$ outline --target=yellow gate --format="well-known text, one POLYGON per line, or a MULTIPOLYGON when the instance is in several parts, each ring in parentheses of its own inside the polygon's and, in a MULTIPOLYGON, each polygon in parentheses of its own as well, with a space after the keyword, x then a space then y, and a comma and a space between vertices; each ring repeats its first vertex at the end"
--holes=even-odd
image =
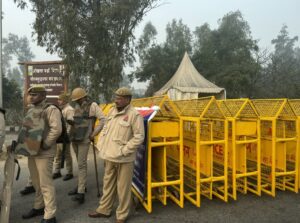
POLYGON ((233 99, 229 100, 222 100, 218 101, 219 106, 226 117, 228 121, 228 168, 228 195, 235 200, 237 199, 237 190, 245 194, 249 191, 260 196, 261 194, 261 185, 260 162, 260 124, 258 116, 254 108, 249 99, 233 99))
MULTIPOLYGON (((214 97, 208 97, 199 99, 176 101, 174 103, 178 109, 182 125, 184 160, 184 197, 198 207, 200 207, 200 201, 201 195, 211 199, 215 196, 227 202, 227 139, 226 140, 227 123, 223 114, 218 106, 214 97)), ((173 154, 174 157, 179 155, 173 154)))
POLYGON ((166 95, 161 97, 156 97, 136 99, 131 102, 134 107, 147 107, 158 106, 159 110, 153 119, 148 124, 147 139, 148 137, 147 146, 147 159, 146 182, 146 189, 147 187, 145 198, 140 194, 136 188, 132 188, 133 192, 139 199, 145 208, 149 213, 152 212, 152 199, 159 199, 165 206, 167 202, 168 197, 181 207, 184 205, 183 186, 183 159, 182 134, 180 134, 181 128, 181 123, 176 108, 166 95), (169 159, 171 153, 176 153, 179 155, 174 158, 178 161, 174 164, 174 159, 169 159))
MULTIPOLYGON (((287 159, 291 162, 295 162, 295 156, 293 153, 293 148, 295 148, 295 146, 298 146, 299 149, 300 143, 300 135, 299 137, 300 131, 300 99, 290 99, 289 102, 291 106, 297 117, 297 122, 298 144, 297 144, 294 142, 289 142, 287 146, 287 159)), ((300 186, 300 166, 298 163, 298 189, 300 186)), ((299 156, 300 156, 300 152, 298 148, 298 161, 300 161, 299 156)))
POLYGON ((297 120, 296 116, 287 100, 287 99, 263 99, 259 100, 251 100, 261 120, 261 169, 262 191, 270 195, 275 196, 275 189, 288 190, 298 192, 298 154, 296 120, 297 120), (289 161, 287 157, 287 144, 293 142, 297 145, 290 150, 290 154, 294 154, 295 161, 289 161))
POLYGON ((114 103, 111 103, 107 104, 100 104, 100 107, 102 111, 104 114, 105 115, 107 115, 110 109, 113 107, 114 103))

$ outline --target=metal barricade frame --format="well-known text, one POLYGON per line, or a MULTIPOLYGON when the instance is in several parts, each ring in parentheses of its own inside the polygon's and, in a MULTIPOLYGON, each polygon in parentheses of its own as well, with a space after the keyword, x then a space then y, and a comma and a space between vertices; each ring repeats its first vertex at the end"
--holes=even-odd
POLYGON ((218 103, 225 116, 228 121, 228 151, 229 155, 228 160, 228 178, 229 176, 228 185, 228 195, 235 200, 237 199, 237 191, 245 194, 249 191, 257 195, 261 196, 260 151, 260 121, 257 113, 250 101, 251 100, 244 98, 246 99, 236 99, 218 100, 218 103))
POLYGON ((261 176, 262 180, 261 187, 261 191, 274 197, 276 194, 276 188, 282 190, 289 190, 298 193, 298 159, 299 149, 297 135, 296 120, 296 116, 287 99, 254 99, 252 102, 261 120, 261 176), (295 142, 296 146, 294 149, 295 159, 295 163, 287 162, 286 156, 287 146, 288 142, 295 142))
POLYGON ((184 197, 199 208, 201 204, 201 195, 211 199, 215 196, 224 201, 227 202, 228 198, 227 191, 227 141, 226 136, 227 126, 227 122, 216 101, 215 97, 206 97, 197 99, 174 101, 179 113, 182 124, 181 127, 182 128, 184 153, 184 197), (219 131, 215 131, 213 130, 219 127, 219 131))
MULTIPOLYGON (((298 188, 300 188, 300 164, 299 166, 300 158, 300 99, 290 99, 288 100, 294 112, 297 117, 297 133, 298 139, 296 147, 297 145, 298 147, 298 182, 298 188)), ((295 144, 294 142, 289 142, 288 147, 288 149, 287 153, 289 153, 290 147, 294 148, 295 144)), ((295 157, 291 154, 286 154, 290 156, 289 159, 289 160, 293 161, 294 160, 295 162, 295 157)))
POLYGON ((146 185, 147 189, 147 193, 144 199, 139 192, 132 186, 132 191, 142 204, 147 211, 147 212, 151 213, 153 208, 152 205, 152 200, 157 199, 165 205, 167 204, 167 198, 169 198, 182 208, 184 204, 183 187, 183 149, 181 127, 181 123, 176 109, 172 101, 166 96, 158 96, 160 97, 155 97, 136 99, 132 100, 132 105, 135 107, 148 107, 157 106, 160 108, 155 116, 148 124, 147 159, 147 180, 146 185), (170 173, 168 161, 168 153, 174 149, 178 150, 178 164, 175 174, 170 173))

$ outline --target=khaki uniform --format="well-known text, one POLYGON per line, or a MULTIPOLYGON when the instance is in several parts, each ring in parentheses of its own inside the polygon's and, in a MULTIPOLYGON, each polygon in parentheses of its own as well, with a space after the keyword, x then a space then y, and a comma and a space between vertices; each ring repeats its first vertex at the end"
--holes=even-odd
POLYGON ((131 198, 131 187, 134 162, 138 146, 143 143, 144 137, 144 130, 143 119, 139 113, 130 105, 129 105, 119 112, 114 106, 110 111, 107 117, 107 121, 100 135, 97 146, 100 153, 100 157, 105 160, 105 169, 103 181, 103 194, 96 212, 107 215, 111 214, 113 204, 117 194, 119 199, 119 204, 116 213, 117 219, 124 220, 127 218, 130 210, 131 198))
MULTIPOLYGON (((74 111, 73 107, 71 106, 68 103, 63 106, 62 111, 63 116, 66 122, 67 132, 69 136, 70 132, 71 127, 67 122, 67 120, 69 120, 73 121, 74 111)), ((63 148, 63 144, 57 144, 56 153, 56 155, 54 159, 54 173, 59 173, 60 171, 62 154, 63 148)), ((66 143, 65 154, 65 158, 67 174, 72 174, 73 172, 72 164, 71 149, 70 151, 71 146, 69 142, 67 145, 66 143)))
MULTIPOLYGON (((49 219, 55 217, 56 211, 56 201, 55 188, 53 182, 52 176, 53 158, 55 154, 56 148, 56 140, 60 135, 62 131, 61 116, 60 111, 54 106, 50 105, 43 111, 42 116, 45 120, 46 124, 43 135, 43 143, 41 148, 37 155, 28 157, 28 164, 30 175, 32 179, 32 183, 36 191, 34 204, 33 208, 36 209, 44 208, 44 219, 49 219)), ((34 107, 45 107, 46 99, 39 104, 34 107)))
MULTIPOLYGON (((73 140, 72 145, 73 149, 76 155, 77 160, 78 164, 78 187, 77 192, 80 193, 85 193, 86 186, 87 172, 87 160, 88 150, 90 146, 90 141, 89 137, 92 133, 93 132, 93 135, 97 135, 101 130, 103 127, 105 120, 105 118, 99 106, 94 102, 90 104, 89 111, 89 117, 94 117, 98 119, 99 121, 97 127, 96 125, 93 131, 93 128, 94 123, 93 119, 89 119, 89 125, 83 140, 79 142, 78 141, 74 142, 73 140)), ((87 105, 83 103, 82 107, 77 104, 76 103, 75 110, 75 115, 76 113, 76 109, 81 109, 87 105)), ((88 102, 83 102, 86 103, 88 102)))

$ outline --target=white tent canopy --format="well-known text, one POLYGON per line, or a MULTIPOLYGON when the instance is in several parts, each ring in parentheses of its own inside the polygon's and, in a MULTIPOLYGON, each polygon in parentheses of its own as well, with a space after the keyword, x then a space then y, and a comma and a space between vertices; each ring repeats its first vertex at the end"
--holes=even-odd
POLYGON ((153 95, 160 96, 158 95, 168 94, 169 97, 174 100, 189 99, 197 98, 200 96, 205 96, 214 95, 218 98, 224 98, 225 89, 217 86, 206 79, 197 71, 186 52, 176 72, 170 80, 158 91, 153 95))

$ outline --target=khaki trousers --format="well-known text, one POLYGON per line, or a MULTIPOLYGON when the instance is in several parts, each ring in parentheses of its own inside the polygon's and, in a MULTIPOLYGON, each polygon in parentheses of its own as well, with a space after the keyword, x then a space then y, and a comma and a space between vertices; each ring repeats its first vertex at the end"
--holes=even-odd
POLYGON ((44 214, 44 219, 49 219, 55 217, 57 207, 56 206, 56 199, 55 188, 53 182, 52 176, 53 158, 46 158, 28 157, 28 165, 33 185, 36 191, 35 195, 35 199, 33 208, 37 209, 44 208, 45 213, 44 214))
POLYGON ((119 220, 123 220, 127 219, 130 211, 131 203, 131 188, 133 172, 134 162, 126 163, 117 163, 105 160, 105 168, 103 182, 103 194, 100 200, 99 205, 95 212, 101 213, 106 215, 110 215, 113 207, 114 202, 117 194, 119 202, 116 212, 116 218, 119 220))
MULTIPOLYGON (((63 149, 63 144, 57 144, 56 149, 56 154, 54 160, 54 173, 59 173, 61 168, 62 155, 63 149)), ((65 162, 66 166, 67 174, 73 174, 72 163, 71 150, 71 146, 68 142, 68 144, 66 144, 65 155, 65 162)))
POLYGON ((87 160, 88 152, 90 144, 89 142, 87 143, 78 143, 72 142, 72 146, 74 151, 76 155, 78 166, 78 187, 77 192, 80 193, 85 193, 86 184, 87 178, 87 160))

